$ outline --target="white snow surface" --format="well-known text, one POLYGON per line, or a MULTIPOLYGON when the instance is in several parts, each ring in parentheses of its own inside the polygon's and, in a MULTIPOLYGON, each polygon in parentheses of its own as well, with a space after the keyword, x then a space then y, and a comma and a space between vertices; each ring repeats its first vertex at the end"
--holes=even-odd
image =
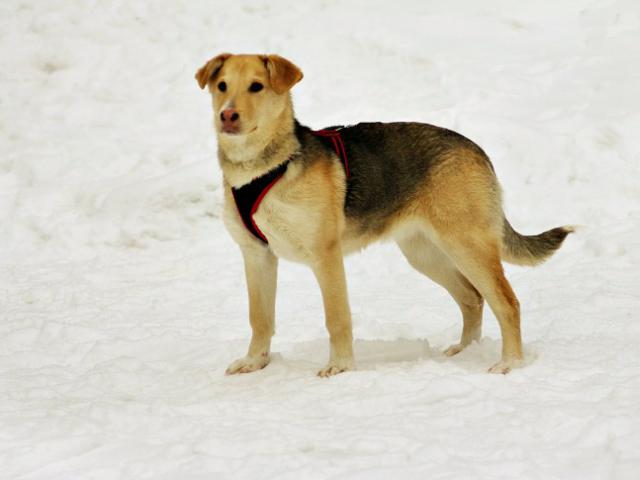
POLYGON ((639 479, 640 473, 640 10, 638 1, 576 0, 528 2, 455 0, 443 1, 167 1, 3 0, 0 8, 0 479, 258 479, 639 479), (525 234, 564 224, 583 226, 547 264, 535 269, 506 267, 521 302, 526 366, 502 377, 485 372, 499 358, 500 338, 496 320, 486 308, 483 339, 454 358, 445 358, 441 351, 458 338, 462 323, 456 306, 444 290, 412 271, 393 244, 374 246, 346 260, 359 370, 323 380, 314 376, 329 356, 320 293, 308 268, 281 261, 273 362, 264 370, 247 375, 223 376, 227 364, 244 354, 250 335, 241 255, 221 224, 221 183, 208 94, 199 90, 192 75, 209 57, 221 52, 276 52, 298 63, 306 76, 293 92, 298 119, 314 128, 365 121, 417 120, 455 129, 480 144, 490 154, 505 192, 505 209, 513 225, 525 234))

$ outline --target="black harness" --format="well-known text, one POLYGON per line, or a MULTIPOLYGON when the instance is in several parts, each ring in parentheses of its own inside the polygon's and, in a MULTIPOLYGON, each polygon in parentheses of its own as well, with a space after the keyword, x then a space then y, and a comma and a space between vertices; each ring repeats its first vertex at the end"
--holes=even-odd
MULTIPOLYGON (((238 188, 232 187, 232 192, 238 211, 245 226, 249 231, 254 236, 265 244, 269 244, 267 238, 255 223, 253 216, 259 208, 260 204, 268 192, 282 177, 286 171, 290 160, 287 160, 272 170, 244 185, 238 188)), ((324 129, 326 130, 312 131, 311 133, 317 136, 324 142, 332 146, 344 166, 347 179, 349 179, 350 175, 346 151, 340 133, 339 129, 324 129)))

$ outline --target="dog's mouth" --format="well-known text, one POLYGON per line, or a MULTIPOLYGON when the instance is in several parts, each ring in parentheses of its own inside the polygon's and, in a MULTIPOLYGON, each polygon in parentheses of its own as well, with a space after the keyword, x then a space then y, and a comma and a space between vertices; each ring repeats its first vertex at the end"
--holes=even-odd
POLYGON ((236 126, 222 125, 219 131, 223 134, 229 135, 233 136, 248 135, 256 131, 258 127, 257 126, 252 129, 248 132, 245 133, 241 132, 241 131, 240 127, 236 126))
POLYGON ((221 133, 227 134, 230 135, 239 135, 240 133, 240 127, 237 125, 231 125, 223 124, 220 129, 221 133))

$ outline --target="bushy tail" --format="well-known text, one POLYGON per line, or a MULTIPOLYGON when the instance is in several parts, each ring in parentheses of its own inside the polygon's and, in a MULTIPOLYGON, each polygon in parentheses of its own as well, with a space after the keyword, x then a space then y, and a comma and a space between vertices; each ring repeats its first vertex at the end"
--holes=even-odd
POLYGON ((502 259, 507 262, 518 265, 524 265, 533 266, 542 263, 552 255, 562 244, 568 234, 574 232, 574 228, 569 226, 559 227, 549 230, 537 235, 522 235, 515 231, 505 217, 503 226, 502 259))

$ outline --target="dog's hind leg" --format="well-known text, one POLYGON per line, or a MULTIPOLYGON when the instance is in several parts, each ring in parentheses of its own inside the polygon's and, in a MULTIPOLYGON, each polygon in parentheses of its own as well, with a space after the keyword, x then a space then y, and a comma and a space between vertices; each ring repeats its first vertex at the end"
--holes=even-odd
POLYGON ((457 267, 487 301, 499 322, 502 336, 502 360, 488 370, 492 373, 507 373, 513 368, 519 366, 523 360, 520 324, 520 306, 511 286, 505 277, 500 258, 500 254, 497 240, 493 239, 482 230, 471 231, 467 230, 464 234, 454 235, 446 234, 441 236, 438 242, 457 267))
POLYGON ((422 233, 417 232, 413 235, 401 238, 397 240, 398 245, 412 267, 443 287, 449 292, 458 305, 462 313, 463 321, 463 329, 459 343, 450 346, 444 353, 448 356, 456 355, 472 342, 479 339, 481 335, 483 303, 484 303, 482 296, 455 266, 451 260, 431 241, 422 233))
POLYGON ((502 360, 489 370, 493 373, 507 373, 511 368, 521 365, 522 352, 519 303, 509 283, 505 277, 501 262, 501 249, 504 219, 502 214, 500 188, 486 155, 474 149, 460 148, 443 154, 437 167, 431 170, 426 185, 414 204, 415 212, 425 220, 424 231, 428 238, 439 247, 490 306, 499 323, 502 336, 502 360))

